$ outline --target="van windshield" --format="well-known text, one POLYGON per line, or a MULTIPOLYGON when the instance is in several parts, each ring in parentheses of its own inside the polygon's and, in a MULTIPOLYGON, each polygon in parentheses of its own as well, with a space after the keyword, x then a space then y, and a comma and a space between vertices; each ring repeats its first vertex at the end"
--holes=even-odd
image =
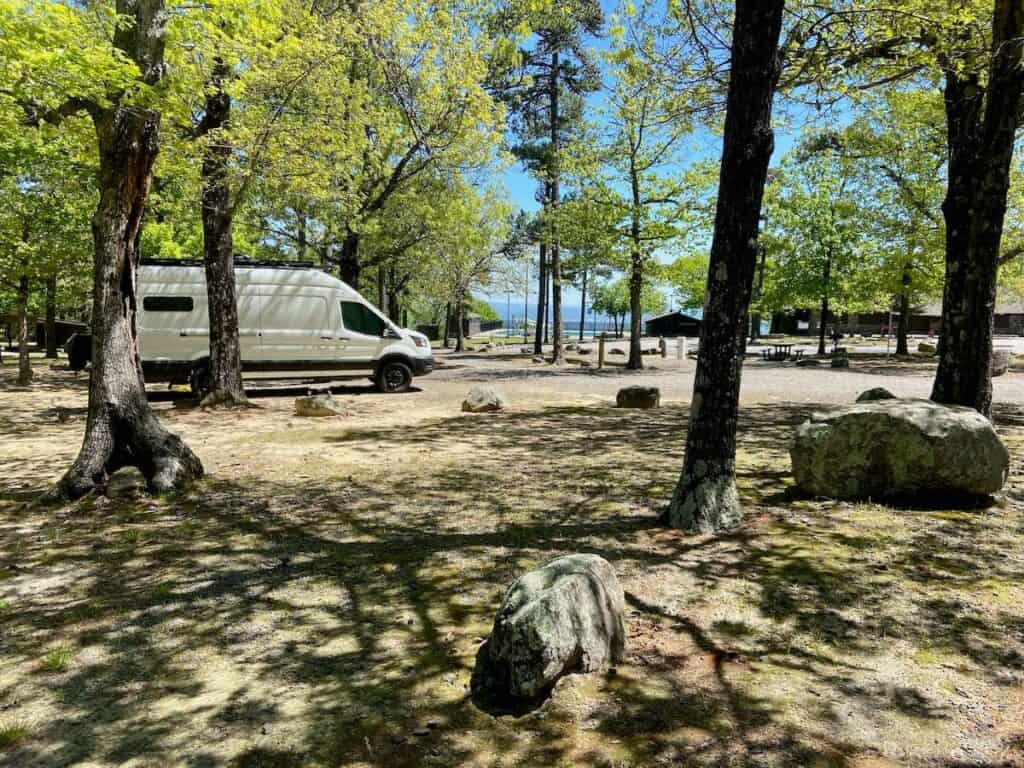
POLYGON ((341 306, 343 325, 347 330, 362 334, 379 337, 383 335, 385 327, 384 321, 367 306, 357 302, 342 301, 341 306))

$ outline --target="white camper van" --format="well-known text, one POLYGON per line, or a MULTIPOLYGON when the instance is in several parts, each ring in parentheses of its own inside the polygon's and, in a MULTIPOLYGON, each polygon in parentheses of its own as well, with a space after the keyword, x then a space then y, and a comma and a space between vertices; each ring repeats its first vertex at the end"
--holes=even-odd
MULTIPOLYGON (((430 373, 434 364, 428 338, 420 333, 399 328, 346 283, 306 264, 284 263, 237 261, 236 282, 243 377, 247 380, 293 378, 314 379, 371 378, 382 392, 395 393, 407 390, 413 377, 430 373)), ((143 262, 139 270, 139 306, 138 321, 141 361, 146 382, 189 383, 197 396, 202 396, 209 387, 209 331, 205 271, 201 262, 155 260, 143 262)))

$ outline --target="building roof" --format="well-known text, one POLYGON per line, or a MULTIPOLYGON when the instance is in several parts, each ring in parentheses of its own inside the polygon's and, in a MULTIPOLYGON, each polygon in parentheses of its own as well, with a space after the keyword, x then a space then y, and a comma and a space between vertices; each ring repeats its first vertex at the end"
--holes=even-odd
POLYGON ((650 322, 675 316, 678 316, 691 321, 700 323, 700 319, 688 315, 679 310, 673 310, 647 319, 646 322, 650 322))

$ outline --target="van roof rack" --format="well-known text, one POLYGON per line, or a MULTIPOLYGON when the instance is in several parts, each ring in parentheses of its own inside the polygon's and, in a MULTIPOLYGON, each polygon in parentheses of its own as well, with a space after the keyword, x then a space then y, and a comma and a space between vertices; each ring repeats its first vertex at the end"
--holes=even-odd
MULTIPOLYGON (((306 261, 256 260, 238 256, 235 260, 235 268, 260 268, 301 270, 314 269, 316 264, 306 261)), ((194 267, 204 267, 204 261, 195 259, 149 258, 144 258, 140 260, 140 265, 153 266, 194 267)))

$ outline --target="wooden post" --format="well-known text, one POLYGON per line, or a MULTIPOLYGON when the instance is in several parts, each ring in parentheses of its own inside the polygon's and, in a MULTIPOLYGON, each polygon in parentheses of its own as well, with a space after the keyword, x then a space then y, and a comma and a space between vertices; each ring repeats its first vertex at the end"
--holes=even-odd
POLYGON ((598 358, 598 369, 602 369, 604 364, 605 356, 605 348, 606 336, 605 332, 602 332, 599 337, 598 358))
POLYGON ((667 343, 664 337, 659 337, 659 346, 660 354, 663 359, 667 357, 667 343))

